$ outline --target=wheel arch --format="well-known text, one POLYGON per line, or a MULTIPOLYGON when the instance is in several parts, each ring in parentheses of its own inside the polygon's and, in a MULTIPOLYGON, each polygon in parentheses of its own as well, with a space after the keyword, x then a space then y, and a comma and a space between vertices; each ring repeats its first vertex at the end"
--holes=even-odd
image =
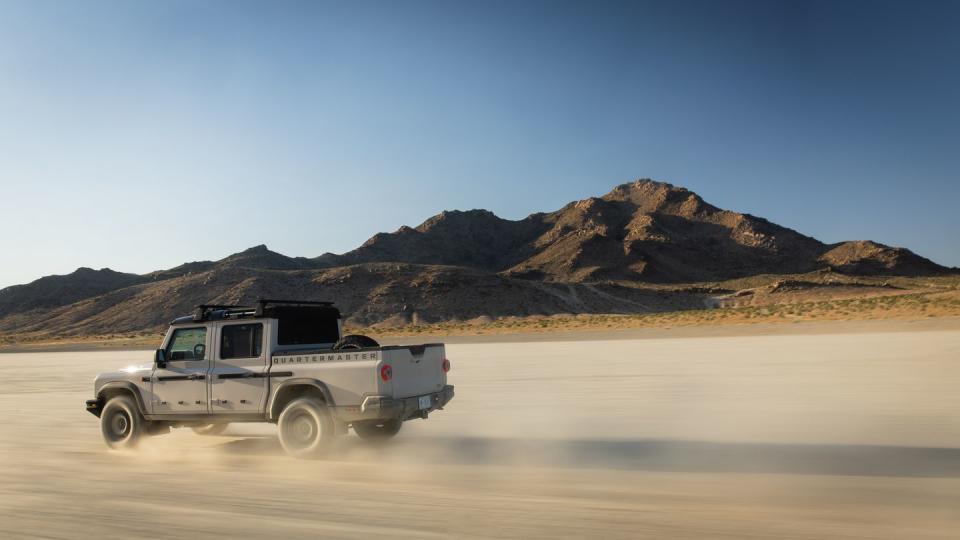
POLYGON ((97 398, 100 402, 100 409, 102 409, 110 399, 119 395, 129 395, 134 398, 137 407, 141 415, 145 416, 148 414, 141 394, 138 387, 129 381, 114 381, 104 384, 98 391, 97 398))
POLYGON ((296 398, 311 395, 322 399, 328 407, 334 407, 334 402, 332 396, 326 384, 320 380, 307 378, 298 378, 296 379, 289 379, 280 384, 271 393, 267 408, 267 418, 273 421, 277 420, 285 405, 296 398))

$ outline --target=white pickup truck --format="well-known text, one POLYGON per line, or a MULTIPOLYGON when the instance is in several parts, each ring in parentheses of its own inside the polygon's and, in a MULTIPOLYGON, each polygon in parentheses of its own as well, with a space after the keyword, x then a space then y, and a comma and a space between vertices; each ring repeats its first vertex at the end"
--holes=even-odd
POLYGON ((278 424, 279 440, 287 453, 296 457, 320 456, 335 436, 346 433, 350 426, 363 439, 382 440, 397 434, 404 420, 427 417, 430 412, 441 409, 454 397, 454 387, 447 384, 448 362, 443 343, 408 346, 380 346, 368 336, 341 336, 342 322, 339 310, 328 302, 261 300, 254 306, 200 305, 192 316, 177 318, 171 324, 152 364, 97 375, 94 384, 94 399, 86 401, 87 410, 100 418, 102 435, 110 448, 133 448, 143 435, 165 433, 172 427, 190 427, 200 434, 218 434, 232 422, 269 422, 278 424))

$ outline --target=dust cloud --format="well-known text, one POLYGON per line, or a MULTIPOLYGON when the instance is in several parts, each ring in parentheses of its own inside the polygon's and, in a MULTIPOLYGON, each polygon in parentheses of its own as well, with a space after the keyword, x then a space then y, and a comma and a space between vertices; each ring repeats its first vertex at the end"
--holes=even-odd
POLYGON ((464 344, 447 346, 457 398, 427 421, 409 421, 394 442, 371 446, 351 434, 338 440, 325 460, 297 461, 284 456, 271 424, 234 424, 222 436, 199 436, 184 428, 148 440, 136 453, 107 452, 94 417, 82 410, 96 372, 149 361, 148 352, 39 353, 0 355, 0 537, 206 537, 358 538, 380 535, 403 538, 744 538, 953 538, 960 522, 960 331, 859 334, 718 337, 638 340, 464 344))

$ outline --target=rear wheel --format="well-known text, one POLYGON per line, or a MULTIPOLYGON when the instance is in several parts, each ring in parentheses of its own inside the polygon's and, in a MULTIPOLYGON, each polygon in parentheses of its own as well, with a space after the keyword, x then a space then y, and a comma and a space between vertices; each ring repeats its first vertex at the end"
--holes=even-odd
POLYGON ((279 439, 284 450, 292 457, 307 459, 319 457, 329 446, 335 435, 335 427, 325 404, 317 398, 311 397, 305 397, 296 399, 287 404, 279 416, 278 423, 279 439))
POLYGON ((146 423, 140 414, 132 397, 123 395, 111 398, 104 407, 101 416, 101 431, 107 445, 113 449, 131 449, 136 447, 144 433, 146 423))
POLYGON ((373 441, 384 441, 390 439, 398 433, 402 425, 401 419, 390 419, 388 420, 374 420, 354 422, 353 425, 354 430, 361 439, 373 441))
POLYGON ((201 435, 218 435, 224 432, 228 426, 225 422, 220 424, 211 424, 191 426, 191 428, 196 434, 201 435))
POLYGON ((372 338, 362 335, 346 335, 334 344, 333 350, 354 349, 358 349, 379 347, 379 343, 372 338))

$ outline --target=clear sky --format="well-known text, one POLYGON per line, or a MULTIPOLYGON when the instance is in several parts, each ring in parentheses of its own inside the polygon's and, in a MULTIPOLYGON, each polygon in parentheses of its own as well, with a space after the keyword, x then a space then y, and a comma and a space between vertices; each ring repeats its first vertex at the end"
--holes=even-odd
POLYGON ((0 287, 86 266, 142 273, 194 260, 215 259, 260 243, 289 255, 313 256, 352 249, 376 232, 415 224, 444 209, 485 208, 512 220, 605 192, 620 183, 645 176, 688 187, 719 207, 759 215, 827 242, 864 238, 904 246, 945 265, 960 263, 960 2, 712 2, 285 2, 0 0, 0 287))

